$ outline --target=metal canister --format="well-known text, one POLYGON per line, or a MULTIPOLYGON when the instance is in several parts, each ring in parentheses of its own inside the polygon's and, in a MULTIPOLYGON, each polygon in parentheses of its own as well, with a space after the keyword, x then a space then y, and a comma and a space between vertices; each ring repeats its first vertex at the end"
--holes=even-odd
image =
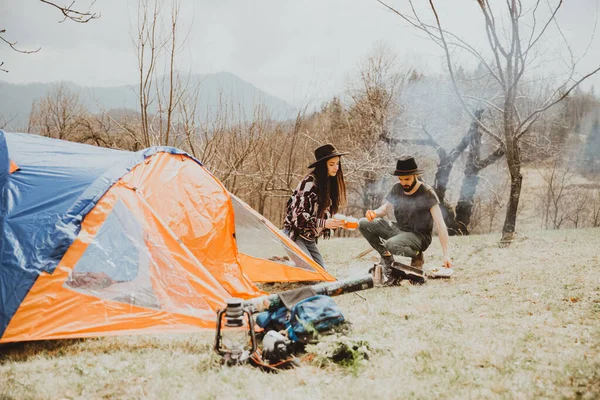
POLYGON ((382 268, 381 264, 377 264, 374 266, 373 273, 373 283, 377 285, 382 284, 382 268))

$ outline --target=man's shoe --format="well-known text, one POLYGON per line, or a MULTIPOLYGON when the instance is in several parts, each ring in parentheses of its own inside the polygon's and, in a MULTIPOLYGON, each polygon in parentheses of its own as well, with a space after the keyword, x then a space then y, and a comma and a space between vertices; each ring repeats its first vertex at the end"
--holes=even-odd
POLYGON ((388 255, 390 256, 381 256, 381 264, 384 268, 384 269, 392 267, 395 261, 393 255, 388 255))
POLYGON ((411 258, 411 266, 414 267, 422 269, 424 264, 424 256, 422 251, 418 251, 417 255, 416 256, 411 258))
POLYGON ((387 256, 382 256, 381 259, 382 270, 383 286, 392 286, 396 284, 397 278, 393 275, 392 270, 393 272, 394 257, 391 255, 387 256))

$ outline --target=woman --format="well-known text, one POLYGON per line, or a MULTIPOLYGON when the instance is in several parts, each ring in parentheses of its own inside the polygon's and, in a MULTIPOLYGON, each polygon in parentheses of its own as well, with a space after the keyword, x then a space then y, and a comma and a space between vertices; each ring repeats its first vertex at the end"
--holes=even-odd
POLYGON ((316 161, 311 164, 308 168, 315 168, 299 184, 293 193, 287 204, 286 215, 284 222, 284 232, 307 254, 321 266, 325 267, 323 259, 316 245, 318 236, 330 237, 331 231, 342 226, 343 222, 331 218, 345 202, 346 190, 340 161, 341 156, 349 153, 338 152, 333 145, 327 144, 317 148, 314 152, 316 161))

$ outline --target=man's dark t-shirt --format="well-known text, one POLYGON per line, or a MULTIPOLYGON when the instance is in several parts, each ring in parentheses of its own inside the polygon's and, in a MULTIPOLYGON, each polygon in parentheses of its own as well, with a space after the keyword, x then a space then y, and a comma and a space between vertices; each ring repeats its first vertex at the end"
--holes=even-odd
POLYGON ((434 191, 429 185, 422 183, 415 193, 411 195, 406 195, 400 183, 396 183, 386 197, 385 200, 392 204, 395 216, 398 226, 402 231, 415 233, 422 238, 422 246, 421 251, 425 251, 431 243, 432 239, 433 218, 430 211, 431 207, 439 203, 438 198, 434 191))

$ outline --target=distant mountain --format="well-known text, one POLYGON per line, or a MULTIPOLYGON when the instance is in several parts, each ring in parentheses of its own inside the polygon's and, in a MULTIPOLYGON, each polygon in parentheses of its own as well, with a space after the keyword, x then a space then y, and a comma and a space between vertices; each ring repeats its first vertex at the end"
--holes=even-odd
MULTIPOLYGON (((233 74, 226 72, 220 72, 213 74, 194 74, 189 76, 188 87, 192 88, 199 84, 200 88, 199 92, 197 110, 201 118, 205 119, 214 117, 221 104, 228 105, 230 111, 228 115, 238 120, 250 120, 257 105, 261 104, 273 119, 282 120, 293 118, 297 111, 294 106, 275 96, 261 90, 233 74)), ((5 129, 20 130, 26 129, 33 101, 45 97, 52 87, 60 82, 47 83, 13 84, 0 81, 0 120, 11 120, 5 129)), ((95 113, 105 110, 109 110, 113 113, 122 110, 138 111, 139 104, 137 83, 127 86, 105 87, 84 87, 71 82, 65 82, 68 88, 79 95, 80 100, 90 112, 95 113)), ((149 111, 156 112, 156 106, 149 111)))

